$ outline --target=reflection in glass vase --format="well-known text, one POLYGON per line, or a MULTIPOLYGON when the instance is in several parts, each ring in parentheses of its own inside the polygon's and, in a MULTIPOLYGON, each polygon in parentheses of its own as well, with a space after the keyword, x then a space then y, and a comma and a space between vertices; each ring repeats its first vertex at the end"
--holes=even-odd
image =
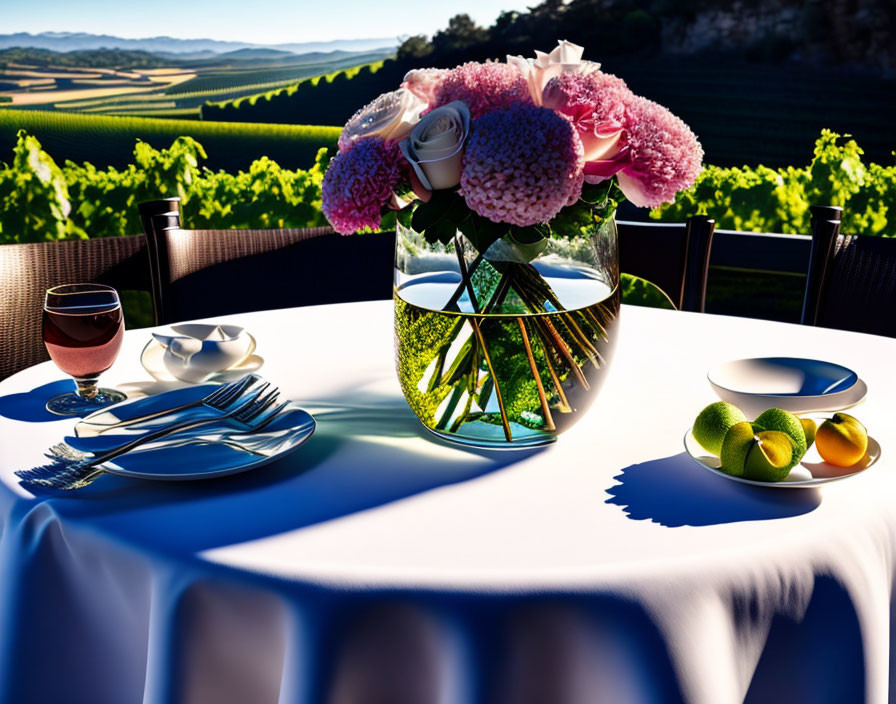
POLYGON ((557 435, 572 425, 592 403, 606 374, 614 346, 619 304, 617 238, 613 215, 599 222, 587 236, 522 243, 503 237, 480 254, 460 232, 447 244, 429 244, 413 230, 398 226, 395 277, 395 323, 398 376, 410 407, 428 430, 446 439, 470 445, 497 448, 530 447, 554 442, 557 435))

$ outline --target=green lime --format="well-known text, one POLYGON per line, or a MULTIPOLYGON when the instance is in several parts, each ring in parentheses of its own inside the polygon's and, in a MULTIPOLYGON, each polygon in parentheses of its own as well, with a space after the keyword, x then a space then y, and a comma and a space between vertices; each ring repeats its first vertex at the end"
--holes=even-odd
POLYGON ((777 408, 772 408, 765 411, 756 418, 755 422, 768 430, 773 430, 785 433, 792 439, 795 445, 796 461, 801 460, 807 449, 807 438, 800 419, 793 414, 785 410, 777 408))
POLYGON ((736 424, 748 420, 740 409, 729 403, 720 401, 709 405, 702 410, 694 422, 693 431, 694 437, 701 446, 709 452, 715 455, 720 454, 724 438, 729 429, 736 424))
POLYGON ((791 437, 786 433, 774 430, 767 430, 759 433, 755 436, 755 440, 750 446, 745 458, 743 477, 747 479, 776 482, 786 478, 799 459, 796 455, 796 446, 791 437))
POLYGON ((732 426, 725 435, 720 452, 721 464, 720 470, 737 477, 743 475, 746 456, 754 442, 755 434, 751 423, 744 421, 732 426))

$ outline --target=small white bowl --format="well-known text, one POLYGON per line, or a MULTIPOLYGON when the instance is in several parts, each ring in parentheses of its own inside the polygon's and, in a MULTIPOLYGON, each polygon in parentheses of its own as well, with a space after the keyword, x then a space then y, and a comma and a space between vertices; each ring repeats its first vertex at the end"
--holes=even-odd
POLYGON ((728 361, 713 367, 707 375, 708 381, 719 398, 737 406, 750 418, 754 418, 768 408, 776 407, 795 413, 805 413, 841 410, 858 404, 867 394, 867 386, 854 371, 844 366, 819 360, 785 357, 769 357, 728 361))
POLYGON ((241 327, 229 325, 184 324, 172 326, 173 335, 152 333, 153 338, 141 354, 141 363, 156 380, 174 379, 189 383, 203 383, 207 381, 219 380, 229 372, 247 373, 260 367, 262 359, 253 353, 256 347, 255 339, 241 327))

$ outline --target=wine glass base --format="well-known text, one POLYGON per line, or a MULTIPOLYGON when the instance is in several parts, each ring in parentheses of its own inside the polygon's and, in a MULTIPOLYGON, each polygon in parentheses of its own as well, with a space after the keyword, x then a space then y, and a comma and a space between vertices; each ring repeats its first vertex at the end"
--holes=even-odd
POLYGON ((51 413, 62 416, 83 416, 125 400, 127 396, 123 393, 113 389, 99 388, 96 396, 89 398, 82 397, 73 392, 64 394, 51 398, 46 405, 46 409, 51 413))

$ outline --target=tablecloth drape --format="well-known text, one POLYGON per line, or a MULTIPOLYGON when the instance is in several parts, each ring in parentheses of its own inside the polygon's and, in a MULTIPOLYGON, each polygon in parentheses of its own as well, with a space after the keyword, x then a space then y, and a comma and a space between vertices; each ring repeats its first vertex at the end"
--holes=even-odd
MULTIPOLYGON (((553 446, 540 451, 505 453, 471 451, 432 440, 407 409, 393 372, 390 304, 379 302, 234 315, 258 339, 264 375, 315 415, 320 425, 310 442, 288 459, 244 475, 196 483, 153 483, 108 476, 72 495, 34 497, 16 483, 13 470, 40 463, 42 451, 71 431, 72 421, 56 419, 41 409, 46 399, 68 384, 51 364, 30 368, 0 383, 0 702, 156 702, 507 703, 695 702, 891 702, 896 467, 888 454, 894 421, 896 340, 754 320, 624 307, 614 366, 594 408, 553 446), (683 453, 682 437, 698 411, 713 399, 705 371, 721 359, 781 354, 821 358, 851 366, 869 386, 868 399, 854 411, 884 448, 879 462, 862 474, 819 490, 784 491, 739 485, 702 470, 683 453)), ((149 332, 129 331, 121 358, 103 380, 133 393, 160 391, 136 362, 149 332)))

